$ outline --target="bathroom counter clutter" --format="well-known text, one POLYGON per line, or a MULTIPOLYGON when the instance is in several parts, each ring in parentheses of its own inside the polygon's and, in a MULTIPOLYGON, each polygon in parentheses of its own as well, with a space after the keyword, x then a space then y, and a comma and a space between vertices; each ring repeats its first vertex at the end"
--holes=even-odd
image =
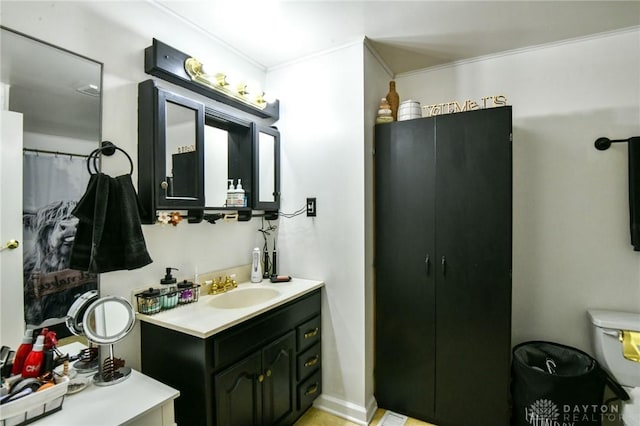
POLYGON ((128 425, 145 426, 149 425, 164 426, 175 425, 173 401, 179 396, 180 392, 137 371, 132 370, 131 375, 127 380, 112 386, 96 386, 92 384, 82 391, 75 394, 66 395, 62 410, 39 420, 33 424, 39 426, 101 426, 128 425))
POLYGON ((198 302, 182 306, 152 315, 137 314, 138 320, 201 338, 207 338, 240 323, 284 304, 323 286, 323 281, 294 278, 290 282, 273 283, 264 279, 262 283, 240 283, 237 288, 221 294, 213 295, 201 295, 198 302))

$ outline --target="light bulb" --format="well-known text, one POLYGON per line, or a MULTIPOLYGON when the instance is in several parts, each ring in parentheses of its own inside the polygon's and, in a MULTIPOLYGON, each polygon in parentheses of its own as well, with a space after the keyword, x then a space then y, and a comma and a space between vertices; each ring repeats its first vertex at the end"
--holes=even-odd
POLYGON ((229 84, 226 80, 226 75, 222 73, 216 73, 214 77, 215 79, 216 85, 223 87, 230 85, 229 84))

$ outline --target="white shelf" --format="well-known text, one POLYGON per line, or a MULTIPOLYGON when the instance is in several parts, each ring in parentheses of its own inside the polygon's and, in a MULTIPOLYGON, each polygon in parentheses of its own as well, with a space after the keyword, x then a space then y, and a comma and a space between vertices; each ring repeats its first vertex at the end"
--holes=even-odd
POLYGON ((33 423, 38 426, 84 426, 145 425, 175 425, 174 419, 173 400, 179 396, 179 391, 161 383, 133 369, 130 377, 124 381, 115 385, 100 387, 92 383, 85 389, 76 394, 66 395, 62 410, 33 423))

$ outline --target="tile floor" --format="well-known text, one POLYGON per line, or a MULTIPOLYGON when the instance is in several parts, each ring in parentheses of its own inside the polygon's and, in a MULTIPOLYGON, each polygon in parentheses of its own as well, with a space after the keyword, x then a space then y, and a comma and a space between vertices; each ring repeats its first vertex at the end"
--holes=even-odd
MULTIPOLYGON (((357 426, 357 424, 318 409, 312 407, 296 422, 294 426, 357 426)), ((436 426, 434 425, 410 418, 405 424, 405 426, 436 426)), ((370 425, 373 426, 378 425, 378 423, 384 414, 385 410, 378 409, 370 425)))

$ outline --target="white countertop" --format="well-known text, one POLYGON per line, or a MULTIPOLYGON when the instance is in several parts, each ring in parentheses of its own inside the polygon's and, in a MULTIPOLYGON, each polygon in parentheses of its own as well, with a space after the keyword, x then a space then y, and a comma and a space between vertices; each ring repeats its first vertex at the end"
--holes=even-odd
POLYGON ((153 324, 201 338, 206 338, 233 326, 295 299, 325 285, 322 281, 293 278, 290 282, 272 283, 268 280, 256 284, 250 283, 240 283, 237 288, 218 295, 200 295, 198 302, 183 305, 151 315, 137 314, 139 320, 153 324), (214 299, 235 292, 239 294, 244 290, 254 288, 268 288, 277 290, 279 294, 267 301, 243 308, 218 308, 211 305, 214 299))
POLYGON ((129 378, 119 383, 109 386, 97 386, 91 382, 86 389, 74 394, 66 395, 63 403, 62 410, 47 416, 37 421, 34 425, 43 426, 110 426, 127 424, 158 408, 179 396, 180 392, 133 369, 129 378))

